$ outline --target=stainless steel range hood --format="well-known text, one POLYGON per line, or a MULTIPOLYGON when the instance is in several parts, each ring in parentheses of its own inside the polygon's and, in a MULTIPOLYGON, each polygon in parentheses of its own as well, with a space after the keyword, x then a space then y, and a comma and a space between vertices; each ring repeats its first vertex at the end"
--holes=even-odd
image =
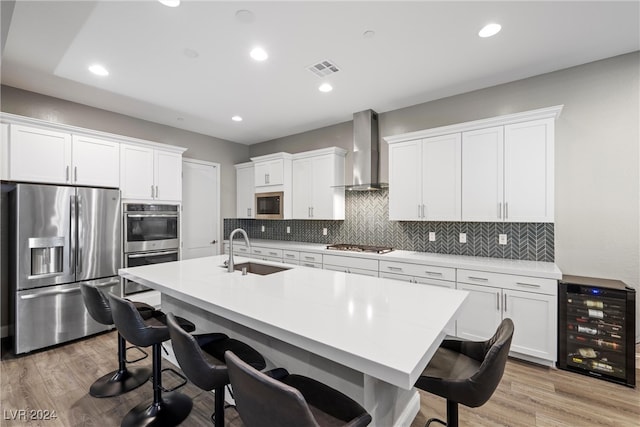
POLYGON ((348 185, 344 187, 348 190, 362 191, 373 190, 378 190, 384 188, 388 188, 388 184, 379 182, 378 168, 379 164, 378 137, 378 114, 374 111, 369 109, 354 114, 353 123, 354 136, 353 145, 353 185, 348 185))

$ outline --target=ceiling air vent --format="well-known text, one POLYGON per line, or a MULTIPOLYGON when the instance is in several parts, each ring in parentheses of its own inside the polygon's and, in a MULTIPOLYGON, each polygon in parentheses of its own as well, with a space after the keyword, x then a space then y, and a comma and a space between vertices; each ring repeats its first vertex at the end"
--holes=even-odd
POLYGON ((312 72, 319 77, 324 77, 331 74, 335 73, 339 71, 339 69, 332 61, 328 60, 324 60, 308 67, 308 70, 312 72))

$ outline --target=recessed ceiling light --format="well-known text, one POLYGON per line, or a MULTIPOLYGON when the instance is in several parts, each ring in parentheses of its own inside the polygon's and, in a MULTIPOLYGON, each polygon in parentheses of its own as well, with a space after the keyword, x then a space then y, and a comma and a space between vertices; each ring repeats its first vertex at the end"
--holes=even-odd
POLYGON ((243 120, 241 116, 236 115, 232 117, 232 120, 236 122, 241 122, 243 120))
POLYGON ((373 38, 375 35, 375 31, 371 30, 368 30, 363 33, 363 37, 369 39, 373 38))
POLYGON ((108 70, 103 66, 99 64, 94 64, 88 67, 89 71, 96 75, 101 76, 108 76, 109 74, 108 70))
POLYGON ((158 0, 160 3, 166 6, 171 7, 176 7, 180 5, 180 0, 158 0))
POLYGON ((501 24, 491 23, 484 27, 479 31, 478 35, 483 38, 490 37, 498 33, 501 29, 501 24))
POLYGON ((324 83, 319 86, 318 90, 322 92, 329 92, 333 90, 333 87, 328 83, 324 83))
POLYGON ((264 49, 260 47, 257 47, 252 50, 251 49, 250 55, 254 60, 259 61, 263 61, 267 59, 268 58, 268 54, 267 53, 264 49))

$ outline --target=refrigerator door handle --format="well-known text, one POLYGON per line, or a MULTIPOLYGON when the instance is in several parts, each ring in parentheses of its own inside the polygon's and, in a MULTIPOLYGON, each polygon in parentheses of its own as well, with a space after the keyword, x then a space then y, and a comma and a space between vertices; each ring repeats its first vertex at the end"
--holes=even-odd
MULTIPOLYGON (((76 198, 77 210, 76 214, 77 218, 77 241, 82 243, 84 235, 84 225, 82 219, 82 198, 78 195, 76 198)), ((83 249, 82 244, 77 244, 76 269, 76 275, 82 273, 82 265, 83 249)))
POLYGON ((70 289, 45 291, 24 295, 20 295, 20 299, 25 300, 55 295, 67 294, 81 291, 80 290, 80 287, 75 287, 70 289))
POLYGON ((76 245, 77 240, 76 237, 77 230, 76 215, 77 215, 76 210, 76 196, 72 195, 70 198, 70 222, 69 245, 69 268, 71 274, 75 274, 75 270, 76 260, 75 261, 76 245))

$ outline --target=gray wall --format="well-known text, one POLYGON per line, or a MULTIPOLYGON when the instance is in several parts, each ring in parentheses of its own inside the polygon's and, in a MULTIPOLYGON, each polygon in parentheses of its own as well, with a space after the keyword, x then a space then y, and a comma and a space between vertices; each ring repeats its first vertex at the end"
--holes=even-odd
MULTIPOLYGON (((620 279, 637 289, 640 284, 640 187, 639 165, 640 159, 639 100, 640 52, 624 55, 522 80, 380 114, 380 175, 382 181, 388 181, 388 146, 381 137, 561 104, 565 108, 556 124, 555 262, 565 274, 620 279)), ((251 156, 280 151, 292 153, 334 145, 351 150, 351 122, 250 146, 251 156)), ((347 156, 347 175, 350 180, 351 158, 347 156)), ((640 321, 636 321, 636 330, 640 337, 640 321)), ((640 299, 636 317, 640 319, 640 299)))
POLYGON ((168 126, 146 121, 100 109, 3 85, 0 89, 0 110, 5 112, 60 123, 158 142, 187 148, 184 157, 220 163, 221 167, 221 217, 235 216, 235 164, 248 161, 249 150, 248 146, 168 126))
MULTIPOLYGON (((221 217, 220 234, 223 226, 222 218, 235 216, 236 200, 236 180, 234 164, 248 161, 248 146, 135 118, 56 98, 3 85, 0 89, 0 110, 5 112, 60 123, 163 143, 187 148, 184 157, 220 163, 220 191, 221 217)), ((0 324, 4 326, 10 324, 7 304, 6 268, 2 268, 2 284, 0 288, 2 304, 0 324)))

